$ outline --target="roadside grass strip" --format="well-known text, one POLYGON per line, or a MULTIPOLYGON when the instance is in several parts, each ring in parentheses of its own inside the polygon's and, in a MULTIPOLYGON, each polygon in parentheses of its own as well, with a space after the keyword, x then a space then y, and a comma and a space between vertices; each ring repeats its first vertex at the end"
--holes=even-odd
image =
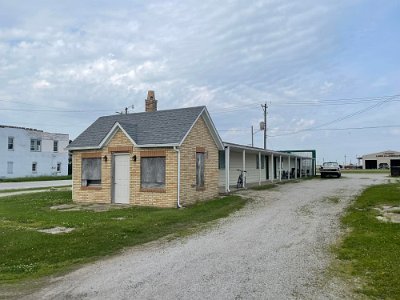
POLYGON ((73 176, 69 175, 65 175, 67 176, 46 176, 28 177, 8 178, 4 178, 0 179, 0 183, 5 182, 25 182, 42 181, 46 181, 65 180, 71 180, 73 176))
POLYGON ((147 207, 118 207, 104 211, 76 210, 62 210, 50 209, 55 206, 67 206, 73 204, 70 191, 52 191, 32 194, 4 197, 0 202, 0 283, 15 283, 25 279, 33 279, 71 269, 79 264, 92 261, 100 257, 117 253, 123 248, 142 244, 165 237, 172 238, 190 233, 197 229, 202 228, 207 222, 225 217, 244 206, 245 200, 236 195, 216 199, 211 201, 199 203, 182 209, 166 209, 147 207), (59 234, 49 234, 45 229, 72 229, 59 234))
POLYGON ((369 297, 381 299, 400 299, 400 224, 386 220, 383 222, 381 216, 383 209, 388 207, 392 208, 391 213, 398 213, 397 207, 400 207, 400 183, 388 184, 374 186, 365 190, 348 209, 345 216, 342 219, 342 223, 349 229, 349 233, 335 250, 340 261, 338 269, 345 277, 355 279, 361 281, 361 286, 357 288, 357 291, 369 297))

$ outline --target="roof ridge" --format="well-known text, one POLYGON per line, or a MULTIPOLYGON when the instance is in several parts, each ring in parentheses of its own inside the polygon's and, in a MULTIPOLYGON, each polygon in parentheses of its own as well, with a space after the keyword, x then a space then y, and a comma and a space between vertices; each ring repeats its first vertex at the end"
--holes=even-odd
POLYGON ((181 110, 193 109, 198 108, 203 108, 207 107, 204 105, 200 105, 202 106, 196 106, 186 107, 171 109, 160 110, 149 112, 140 112, 124 114, 117 114, 102 116, 98 118, 102 118, 115 117, 124 116, 134 115, 149 114, 155 114, 165 112, 171 112, 181 110))

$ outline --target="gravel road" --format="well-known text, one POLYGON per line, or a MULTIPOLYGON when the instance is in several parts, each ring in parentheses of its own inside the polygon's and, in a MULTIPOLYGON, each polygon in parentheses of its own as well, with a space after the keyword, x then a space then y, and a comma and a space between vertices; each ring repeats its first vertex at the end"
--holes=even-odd
POLYGON ((339 218, 344 209, 357 194, 368 185, 384 182, 388 180, 385 174, 345 174, 341 179, 318 179, 283 185, 275 189, 264 191, 241 191, 242 195, 253 199, 240 211, 225 219, 218 221, 216 225, 189 237, 168 242, 156 242, 126 250, 122 254, 90 264, 64 276, 55 278, 43 289, 27 297, 27 299, 345 299, 352 298, 351 291, 343 282, 328 275, 326 271, 332 258, 328 247, 340 237, 339 218), (331 196, 340 196, 339 201, 331 196))

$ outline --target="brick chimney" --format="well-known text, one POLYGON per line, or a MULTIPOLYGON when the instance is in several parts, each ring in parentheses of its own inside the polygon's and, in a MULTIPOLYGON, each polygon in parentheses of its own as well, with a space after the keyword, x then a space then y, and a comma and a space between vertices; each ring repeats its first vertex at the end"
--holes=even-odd
POLYGON ((149 90, 147 95, 147 99, 145 101, 145 111, 148 112, 152 112, 157 111, 157 100, 155 99, 155 95, 154 91, 150 90, 149 90))

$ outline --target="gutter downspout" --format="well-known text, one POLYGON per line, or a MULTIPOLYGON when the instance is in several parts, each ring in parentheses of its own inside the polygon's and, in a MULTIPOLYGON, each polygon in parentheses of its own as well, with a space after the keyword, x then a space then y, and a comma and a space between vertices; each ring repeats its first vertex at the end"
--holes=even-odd
POLYGON ((174 147, 173 149, 177 152, 177 208, 181 208, 182 207, 180 203, 180 188, 181 170, 180 166, 181 164, 180 149, 175 146, 174 147))

